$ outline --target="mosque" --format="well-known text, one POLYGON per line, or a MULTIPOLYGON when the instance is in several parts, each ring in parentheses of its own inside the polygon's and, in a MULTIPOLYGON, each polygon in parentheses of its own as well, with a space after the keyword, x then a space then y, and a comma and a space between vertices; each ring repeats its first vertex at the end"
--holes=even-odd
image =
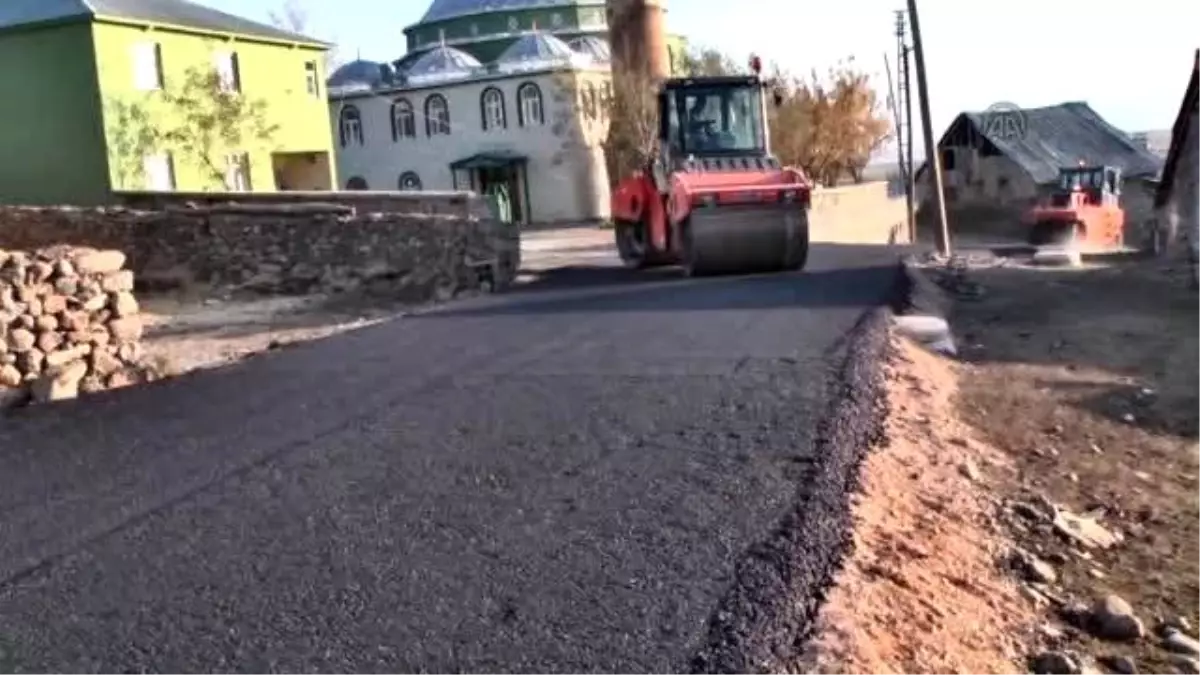
MULTIPOLYGON (((338 173, 346 190, 468 190, 505 193, 514 219, 522 223, 555 223, 599 220, 608 217, 609 189, 601 143, 606 132, 604 103, 611 94, 612 51, 608 41, 615 0, 435 0, 419 22, 405 29, 407 53, 388 64, 357 59, 338 68, 327 81, 338 173)), ((654 19, 640 22, 658 32, 653 38, 666 44, 667 61, 673 65, 687 43, 680 37, 665 34, 665 3, 660 0, 631 0, 654 19)))

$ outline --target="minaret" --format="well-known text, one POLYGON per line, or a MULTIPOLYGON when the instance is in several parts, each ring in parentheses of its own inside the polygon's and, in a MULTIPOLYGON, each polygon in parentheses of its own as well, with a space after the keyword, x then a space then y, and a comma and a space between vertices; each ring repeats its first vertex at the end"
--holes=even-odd
POLYGON ((655 79, 664 79, 670 76, 671 68, 665 26, 666 0, 606 0, 614 77, 639 70, 655 79))

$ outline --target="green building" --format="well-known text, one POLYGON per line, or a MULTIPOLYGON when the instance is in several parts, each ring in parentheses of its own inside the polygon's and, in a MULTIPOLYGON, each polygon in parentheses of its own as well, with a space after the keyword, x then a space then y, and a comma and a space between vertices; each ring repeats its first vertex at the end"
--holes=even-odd
POLYGON ((182 0, 1 0, 0 9, 0 120, 0 204, 99 204, 111 201, 112 191, 141 189, 190 191, 225 190, 328 189, 337 184, 332 157, 329 111, 324 90, 323 54, 328 44, 182 0), (212 153, 184 152, 160 140, 147 143, 141 130, 170 128, 172 120, 188 119, 164 103, 163 92, 182 85, 187 73, 216 71, 223 90, 260 103, 259 127, 274 129, 242 147, 211 147, 212 153))

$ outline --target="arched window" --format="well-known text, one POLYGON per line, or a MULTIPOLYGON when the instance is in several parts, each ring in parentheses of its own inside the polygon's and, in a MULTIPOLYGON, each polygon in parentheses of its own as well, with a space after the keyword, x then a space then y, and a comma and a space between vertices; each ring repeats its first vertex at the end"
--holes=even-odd
POLYGON ((360 112, 355 106, 351 105, 344 106, 339 114, 340 142, 342 147, 346 147, 350 143, 356 143, 360 145, 364 144, 363 126, 360 112))
POLYGON ((523 126, 543 125, 544 121, 544 114, 542 94, 539 87, 530 81, 519 86, 517 94, 518 102, 519 124, 523 126))
POLYGON ((394 141, 404 138, 415 138, 416 134, 414 109, 407 99, 401 98, 392 102, 391 111, 392 136, 394 141))
POLYGON ((486 130, 500 129, 506 128, 506 114, 503 94, 497 87, 487 87, 481 95, 481 106, 482 128, 486 130))
POLYGON ((597 117, 598 110, 597 93, 595 86, 590 82, 584 82, 582 90, 583 107, 587 117, 593 119, 597 117))
POLYGON ((427 137, 440 134, 447 136, 450 132, 450 114, 446 99, 439 93, 428 96, 425 102, 425 122, 427 137))
POLYGON ((422 188, 422 184, 418 174, 411 171, 406 171, 399 176, 398 186, 401 191, 420 191, 422 188))
POLYGON ((346 184, 346 190, 368 190, 368 183, 361 176, 354 176, 349 178, 346 184))

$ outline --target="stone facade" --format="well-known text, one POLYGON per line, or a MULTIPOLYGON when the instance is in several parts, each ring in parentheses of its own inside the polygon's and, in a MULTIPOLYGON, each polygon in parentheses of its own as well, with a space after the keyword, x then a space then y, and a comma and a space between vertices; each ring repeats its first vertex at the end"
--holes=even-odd
POLYGON ((200 284, 284 294, 318 291, 350 291, 367 285, 413 301, 469 289, 500 289, 510 284, 519 266, 519 235, 513 227, 488 219, 389 213, 345 215, 345 207, 330 205, 261 206, 235 205, 147 212, 122 209, 0 207, 0 248, 30 250, 62 244, 120 250, 128 255, 128 264, 143 286, 200 284))
POLYGON ((154 377, 154 371, 141 364, 142 355, 139 341, 144 330, 138 304, 132 293, 134 282, 132 271, 124 269, 125 255, 119 251, 57 246, 30 252, 0 250, 0 408, 30 400, 45 402, 66 399, 85 393, 137 383, 154 377))
POLYGON ((338 173, 346 190, 487 191, 490 186, 503 182, 514 202, 514 218, 524 223, 601 220, 609 217, 609 188, 601 142, 608 129, 599 99, 607 89, 608 73, 601 70, 555 69, 512 75, 487 75, 435 87, 352 94, 331 101, 338 173), (444 102, 450 124, 446 133, 430 133, 423 113, 435 99, 444 102), (487 170, 469 163, 473 156, 504 158, 508 165, 487 170), (400 105, 414 111, 411 126, 394 122, 400 105), (485 98, 500 107, 498 117, 486 119, 485 98))
POLYGON ((305 203, 339 204, 348 208, 347 213, 396 213, 451 216, 466 218, 486 218, 491 214, 484 199, 466 192, 423 191, 414 192, 378 191, 296 191, 267 193, 121 191, 114 194, 118 204, 132 210, 155 211, 171 208, 218 205, 232 203, 248 205, 291 205, 305 203))

